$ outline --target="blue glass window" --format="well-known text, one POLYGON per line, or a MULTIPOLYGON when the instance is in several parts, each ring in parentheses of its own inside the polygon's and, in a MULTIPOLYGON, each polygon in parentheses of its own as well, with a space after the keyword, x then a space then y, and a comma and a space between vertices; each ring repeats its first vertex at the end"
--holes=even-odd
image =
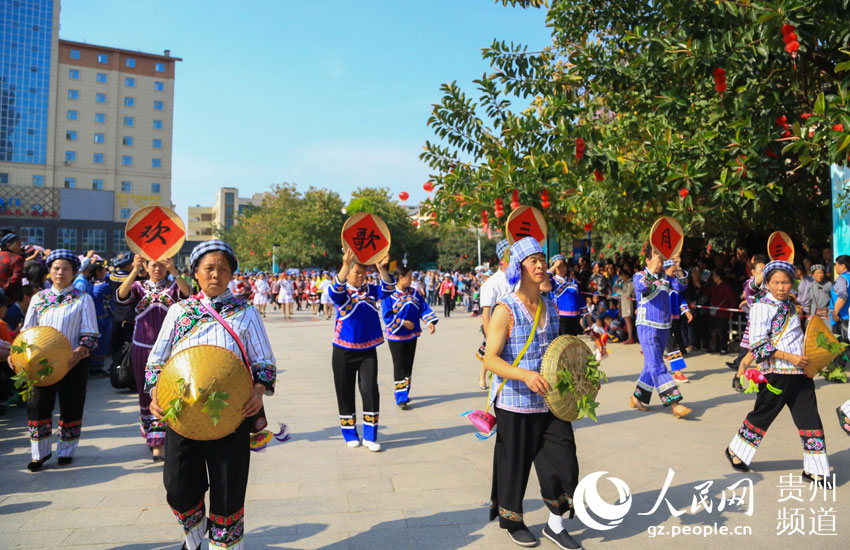
POLYGON ((75 188, 75 178, 71 177, 65 177, 64 180, 64 187, 67 188, 75 188))
POLYGON ((79 80, 80 76, 79 74, 79 70, 73 69, 69 69, 69 79, 72 79, 79 80))
POLYGON ((160 139, 153 139, 153 148, 157 149, 161 149, 162 147, 162 140, 160 139))
POLYGON ((152 158, 152 167, 155 168, 161 168, 161 159, 159 158, 152 158))
POLYGON ((123 155, 125 156, 122 156, 122 165, 127 166, 131 166, 133 165, 133 161, 132 156, 127 155, 123 155))
POLYGON ((106 54, 100 53, 102 54, 98 54, 97 59, 98 63, 103 64, 107 64, 108 62, 108 55, 106 54))
POLYGON ((104 113, 96 113, 95 116, 95 121, 96 123, 105 124, 106 118, 104 113))
POLYGON ((67 94, 68 99, 75 100, 79 99, 79 91, 75 89, 69 89, 68 92, 68 96, 67 94))
POLYGON ((157 110, 163 110, 163 102, 161 101, 154 101, 154 109, 157 110))
POLYGON ((123 145, 128 146, 132 146, 133 144, 133 137, 131 136, 124 136, 122 140, 123 145))
POLYGON ((121 191, 129 193, 132 189, 132 182, 130 181, 122 181, 121 184, 121 191))
POLYGON ((100 164, 104 163, 104 154, 102 153, 94 153, 93 156, 93 162, 96 164, 100 164))
POLYGON ((2 87, 0 98, 0 162, 43 164, 47 162, 49 95, 52 57, 53 13, 54 0, 16 0, 0 2, 0 80, 2 87))
POLYGON ((96 93, 96 103, 105 104, 106 102, 106 94, 102 93, 96 93))
POLYGON ((165 72, 165 64, 163 63, 159 63, 159 62, 155 64, 155 68, 156 72, 165 72))
POLYGON ((134 125, 134 118, 129 116, 125 116, 123 120, 123 123, 125 127, 133 127, 134 125))
POLYGON ((164 83, 160 81, 155 81, 154 83, 154 87, 156 91, 164 91, 164 83))
POLYGON ((33 186, 38 187, 42 187, 44 186, 45 176, 43 175, 34 175, 33 174, 32 179, 33 186))
POLYGON ((162 121, 160 120, 154 120, 153 123, 153 128, 156 129, 162 129, 162 121))
POLYGON ((127 68, 134 68, 136 67, 136 63, 135 59, 131 58, 126 58, 125 63, 127 68))
POLYGON ((65 248, 73 251, 77 251, 77 232, 76 228, 71 228, 61 227, 57 229, 57 248, 65 248))
POLYGON ((93 179, 92 182, 92 189, 95 190, 103 190, 103 180, 101 179, 93 179))
POLYGON ((67 162, 71 162, 76 161, 76 152, 74 151, 66 151, 65 156, 65 161, 67 162))
POLYGON ((67 130, 66 133, 66 140, 72 141, 76 141, 77 137, 77 132, 74 130, 67 130))
POLYGON ((0 173, 0 184, 8 184, 9 180, 8 177, 8 173, 2 172, 4 173, 0 173))
POLYGON ((96 78, 97 82, 102 83, 106 83, 107 81, 107 77, 106 73, 97 73, 96 78))
POLYGON ((94 136, 94 143, 103 143, 105 142, 105 138, 104 134, 100 133, 95 133, 94 136))
POLYGON ((134 105, 134 98, 132 97, 125 97, 124 100, 124 105, 128 107, 133 107, 134 105))
POLYGON ((131 77, 125 77, 125 86, 130 87, 135 87, 135 79, 131 77))
POLYGON ((161 184, 159 183, 152 183, 151 186, 151 193, 154 194, 160 194, 161 192, 161 184))
POLYGON ((67 113, 67 119, 70 120, 77 120, 78 116, 78 114, 76 110, 68 110, 67 113))
MULTIPOLYGON (((123 219, 129 219, 131 213, 131 209, 127 208, 121 208, 120 211, 120 218, 123 219)), ((123 230, 122 232, 122 238, 123 236, 123 230)))
POLYGON ((69 58, 79 60, 80 58, 80 52, 79 50, 71 49, 69 52, 69 58))

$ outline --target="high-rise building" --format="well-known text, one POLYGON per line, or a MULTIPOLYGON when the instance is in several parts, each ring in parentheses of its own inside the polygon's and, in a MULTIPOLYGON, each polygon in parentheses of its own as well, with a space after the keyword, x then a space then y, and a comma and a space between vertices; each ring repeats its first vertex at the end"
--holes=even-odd
POLYGON ((187 240, 192 241, 209 240, 215 238, 215 228, 230 229, 234 224, 239 214, 244 213, 249 206, 261 206, 266 193, 254 193, 251 198, 244 198, 239 196, 239 189, 230 187, 222 187, 217 193, 214 205, 210 207, 197 205, 188 209, 187 240))
POLYGON ((123 226, 134 210, 147 205, 171 206, 171 175, 173 104, 176 59, 167 49, 162 55, 137 52, 58 39, 60 0, 3 0, 0 4, 0 227, 13 228, 26 243, 52 248, 64 247, 79 252, 91 249, 108 256, 125 249, 123 226))

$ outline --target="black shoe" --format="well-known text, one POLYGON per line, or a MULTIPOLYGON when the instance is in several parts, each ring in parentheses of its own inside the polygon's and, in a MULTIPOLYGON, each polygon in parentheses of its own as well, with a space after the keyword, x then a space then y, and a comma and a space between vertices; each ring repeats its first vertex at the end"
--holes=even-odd
POLYGON ((156 456, 152 456, 152 460, 154 463, 163 462, 165 461, 165 459, 164 455, 160 455, 156 456))
POLYGON ((30 462, 27 467, 29 471, 33 472, 37 472, 41 470, 43 465, 46 461, 52 457, 52 453, 39 460, 30 462))
POLYGON ((399 403, 398 406, 401 410, 408 410, 409 408, 407 401, 402 403, 399 403))
POLYGON ((747 464, 742 461, 737 463, 732 459, 735 458, 741 459, 732 454, 731 450, 727 447, 724 452, 725 455, 734 469, 741 472, 747 472, 750 470, 747 464))
POLYGON ((59 457, 58 460, 58 465, 62 466, 67 465, 72 463, 73 459, 72 457, 59 457))
POLYGON ((739 393, 743 393, 745 390, 742 385, 740 379, 741 378, 736 375, 735 375, 732 382, 732 386, 735 391, 739 393))
POLYGON ((839 422, 841 428, 845 434, 850 435, 850 421, 844 413, 841 408, 842 407, 837 407, 836 410, 838 416, 839 422))
POLYGON ((536 546, 539 543, 532 533, 524 526, 517 529, 509 529, 508 533, 513 542, 519 546, 528 547, 536 546))
POLYGON ((555 545, 564 550, 576 550, 582 548, 580 544, 573 539, 566 529, 557 534, 556 535, 547 523, 542 530, 543 535, 555 544, 555 545))
POLYGON ((92 369, 89 373, 89 377, 94 378, 101 378, 109 376, 109 374, 102 368, 98 368, 96 369, 92 369))
POLYGON ((833 485, 831 480, 822 476, 814 476, 804 471, 802 473, 802 477, 804 480, 814 484, 819 488, 825 488, 831 490, 833 489, 833 485))

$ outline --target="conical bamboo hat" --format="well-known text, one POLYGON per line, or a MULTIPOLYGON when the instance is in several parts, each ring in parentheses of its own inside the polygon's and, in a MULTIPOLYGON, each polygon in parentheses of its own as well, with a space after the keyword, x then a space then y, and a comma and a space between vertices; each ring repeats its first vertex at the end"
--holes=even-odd
POLYGON ((540 374, 549 384, 550 390, 544 398, 554 416, 569 423, 578 419, 578 401, 585 395, 590 395, 594 400, 598 392, 598 387, 585 376, 587 372, 587 357, 593 353, 582 340, 572 335, 562 335, 551 342, 545 353, 541 363, 540 374), (569 370, 575 389, 575 393, 566 392, 563 396, 557 389, 559 378, 558 373, 564 369, 569 370))
POLYGON ((819 334, 824 334, 828 342, 838 344, 838 340, 820 316, 815 315, 810 318, 808 326, 806 330, 804 344, 804 356, 809 359, 809 366, 806 368, 807 374, 810 378, 814 378, 821 370, 832 362, 840 353, 833 353, 823 347, 819 346, 817 341, 819 334))
POLYGON ((48 386, 58 382, 70 371, 69 364, 73 356, 73 349, 67 338, 58 330, 49 326, 37 326, 22 331, 12 343, 10 357, 16 371, 25 370, 30 379, 36 380, 36 386, 48 386))
POLYGON ((169 426, 182 436, 196 440, 213 440, 222 438, 233 432, 243 422, 242 409, 251 397, 253 386, 252 376, 239 357, 226 348, 209 345, 200 345, 182 350, 171 357, 161 371, 157 384, 157 402, 161 408, 166 409, 178 398, 183 399, 183 407, 176 421, 169 421, 169 426), (220 419, 215 426, 208 412, 202 410, 210 391, 227 392, 227 406, 220 412, 220 419), (180 380, 183 381, 184 391, 180 391, 180 380))

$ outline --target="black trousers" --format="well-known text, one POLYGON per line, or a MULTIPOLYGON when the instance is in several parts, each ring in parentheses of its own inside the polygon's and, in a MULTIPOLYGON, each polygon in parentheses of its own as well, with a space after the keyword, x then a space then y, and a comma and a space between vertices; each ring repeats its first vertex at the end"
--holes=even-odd
POLYGON ((543 499, 550 512, 561 515, 569 511, 573 516, 572 499, 579 477, 579 470, 572 424, 558 419, 551 412, 525 414, 506 411, 497 407, 495 413, 497 420, 497 436, 494 449, 494 463, 490 510, 490 521, 499 516, 500 527, 507 529, 516 529, 524 526, 522 503, 533 462, 537 474, 543 499))
POLYGON ((729 331, 729 319, 724 319, 713 317, 710 322, 711 335, 709 345, 709 352, 721 352, 725 353, 728 349, 729 331))
POLYGON ((208 526, 210 540, 225 545, 231 545, 242 539, 244 528, 244 504, 249 471, 250 453, 250 434, 248 422, 243 422, 232 434, 216 440, 202 441, 185 438, 170 428, 166 427, 164 478, 167 502, 183 527, 189 548, 197 548, 204 536, 203 521, 205 514, 205 493, 209 487, 210 512, 208 526))
POLYGON ((450 317, 450 313, 452 309, 453 302, 452 298, 450 294, 445 294, 441 297, 443 298, 444 312, 445 317, 450 317))
POLYGON ((34 459, 40 459, 50 453, 50 437, 52 430, 52 417, 57 394, 59 402, 59 443, 56 453, 61 457, 72 457, 81 434, 81 427, 86 395, 86 388, 91 359, 87 356, 76 365, 58 382, 49 386, 35 387, 32 394, 27 400, 27 417, 34 459))
POLYGON ((352 350, 333 346, 332 365, 339 415, 352 415, 356 412, 355 403, 355 386, 359 381, 359 389, 365 411, 378 413, 379 409, 380 396, 377 381, 377 353, 375 348, 364 350, 352 350))
POLYGON ((582 330, 579 316, 561 316, 559 323, 559 335, 572 335, 577 336, 581 334, 582 330))
POLYGON ((746 417, 730 446, 732 451, 747 464, 751 462, 766 432, 779 413, 787 406, 797 429, 803 446, 804 468, 807 472, 820 475, 829 475, 824 432, 817 405, 814 381, 804 375, 771 374, 765 374, 767 382, 782 392, 778 395, 768 390, 765 383, 760 384, 757 398, 753 409, 746 417))
POLYGON ((412 370, 414 361, 417 342, 418 338, 414 338, 406 341, 396 341, 388 340, 389 349, 392 355, 394 372, 394 383, 396 404, 407 403, 409 400, 409 394, 411 383, 412 370))

